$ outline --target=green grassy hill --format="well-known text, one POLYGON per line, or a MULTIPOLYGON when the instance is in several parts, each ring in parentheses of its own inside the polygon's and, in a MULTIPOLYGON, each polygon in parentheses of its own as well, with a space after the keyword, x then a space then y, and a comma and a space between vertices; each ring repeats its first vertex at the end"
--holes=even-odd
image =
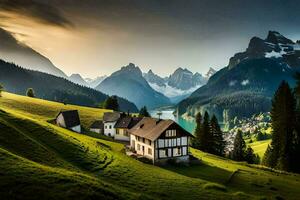
POLYGON ((120 199, 273 199, 277 198, 300 199, 300 175, 275 171, 259 166, 235 162, 192 149, 192 154, 202 160, 202 164, 187 167, 181 166, 158 167, 142 163, 124 155, 124 145, 110 141, 72 132, 48 123, 46 121, 55 117, 59 109, 78 109, 82 122, 85 127, 89 126, 94 120, 102 117, 104 110, 67 105, 15 95, 3 92, 3 97, 0 98, 0 196, 4 199, 120 199))
POLYGON ((258 141, 248 144, 254 151, 255 154, 258 154, 261 159, 262 159, 267 148, 271 141, 271 139, 266 140, 258 141))

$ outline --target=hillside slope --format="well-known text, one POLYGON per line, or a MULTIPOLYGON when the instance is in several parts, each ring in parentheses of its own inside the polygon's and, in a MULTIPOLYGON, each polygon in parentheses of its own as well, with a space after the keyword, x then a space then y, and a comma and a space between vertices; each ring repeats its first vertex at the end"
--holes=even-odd
MULTIPOLYGON (((35 95, 39 98, 61 102, 85 106, 91 106, 95 107, 105 100, 108 96, 100 92, 93 89, 81 86, 71 82, 63 78, 40 72, 36 71, 29 70, 21 68, 13 64, 0 60, 0 82, 4 87, 6 91, 12 92, 18 94, 25 95, 27 88, 33 88, 35 92, 35 95)), ((132 112, 137 112, 138 110, 136 106, 132 103, 122 98, 118 98, 121 110, 126 112, 129 110, 132 112)))
POLYGON ((209 80, 207 84, 193 92, 189 97, 178 104, 179 115, 185 113, 194 116, 196 112, 203 111, 207 111, 213 114, 217 115, 218 119, 226 123, 225 119, 232 119, 235 117, 250 117, 254 114, 270 111, 271 99, 280 82, 284 80, 289 82, 293 87, 294 83, 294 73, 300 70, 300 46, 299 42, 294 42, 275 31, 269 31, 267 38, 263 39, 254 36, 250 41, 248 46, 244 52, 240 52, 231 57, 228 65, 214 74, 209 80))
MULTIPOLYGON (((262 198, 271 199, 276 198, 299 199, 300 195, 299 186, 300 175, 270 171, 269 169, 235 162, 192 149, 192 154, 202 160, 202 164, 189 166, 171 166, 163 168, 141 163, 123 154, 123 144, 103 140, 72 132, 55 126, 46 122, 47 119, 52 119, 56 111, 65 106, 54 102, 35 99, 33 102, 31 98, 5 93, 0 99, 0 196, 8 199, 73 199, 94 199, 98 198, 125 199, 257 199, 262 198)), ((103 110, 76 106, 79 110, 83 125, 87 127, 94 118, 102 117, 103 110)), ((67 109, 76 109, 69 104, 67 109)))

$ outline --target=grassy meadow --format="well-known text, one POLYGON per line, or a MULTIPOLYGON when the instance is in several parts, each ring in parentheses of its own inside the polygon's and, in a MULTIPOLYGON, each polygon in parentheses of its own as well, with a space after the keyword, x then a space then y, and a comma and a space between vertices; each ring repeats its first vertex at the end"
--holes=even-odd
MULTIPOLYGON (((235 162, 196 150, 191 148, 191 153, 201 160, 201 164, 186 166, 172 166, 160 167, 142 163, 125 155, 123 144, 82 134, 75 133, 48 123, 47 120, 54 118, 61 109, 78 109, 83 126, 88 127, 95 119, 101 119, 106 110, 69 105, 4 93, 0 100, 0 196, 4 199, 131 199, 281 199, 300 199, 300 175, 272 170, 261 166, 235 162)), ((256 153, 261 147, 257 144, 256 153)))

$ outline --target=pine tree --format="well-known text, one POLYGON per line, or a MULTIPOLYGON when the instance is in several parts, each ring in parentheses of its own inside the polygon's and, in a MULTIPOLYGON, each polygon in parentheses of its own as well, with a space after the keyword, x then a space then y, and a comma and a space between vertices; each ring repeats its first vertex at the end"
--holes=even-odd
POLYGON ((289 170, 290 168, 293 138, 293 134, 295 126, 295 110, 294 105, 295 107, 295 102, 294 97, 290 88, 287 82, 283 81, 280 85, 274 96, 272 103, 271 117, 272 129, 273 127, 272 136, 272 140, 268 155, 266 155, 268 158, 265 163, 267 166, 283 170, 289 170))
POLYGON ((4 87, 0 84, 0 98, 2 95, 3 90, 4 92, 4 87))
POLYGON ((194 133, 195 138, 192 139, 192 145, 194 148, 201 149, 200 144, 201 142, 199 141, 203 140, 202 123, 202 116, 200 112, 198 112, 195 117, 196 127, 194 133))
POLYGON ((213 139, 214 139, 211 131, 210 120, 210 118, 208 112, 205 112, 203 120, 202 132, 202 136, 200 142, 200 149, 204 151, 209 153, 213 153, 213 139))
POLYGON ((33 88, 28 88, 26 92, 26 95, 29 97, 35 97, 35 94, 33 88))
POLYGON ((239 130, 236 135, 234 141, 234 148, 232 152, 232 159, 238 161, 243 161, 245 157, 245 151, 246 145, 244 139, 243 139, 241 130, 239 130))
POLYGON ((246 151, 245 154, 245 161, 246 159, 247 163, 252 164, 254 164, 256 160, 256 155, 254 153, 253 149, 249 146, 248 146, 246 151))
POLYGON ((220 156, 224 156, 225 142, 223 136, 223 132, 222 132, 217 119, 215 115, 213 115, 210 122, 211 128, 211 132, 213 136, 213 153, 220 156))
POLYGON ((103 105, 103 108, 108 109, 114 110, 115 111, 119 111, 119 107, 118 100, 116 96, 112 96, 108 97, 105 101, 103 105))
POLYGON ((296 106, 295 111, 296 109, 295 116, 295 130, 293 136, 293 145, 291 159, 293 161, 293 165, 291 167, 292 171, 299 173, 300 173, 300 73, 296 73, 295 77, 296 81, 296 86, 294 91, 296 100, 296 106))
POLYGON ((139 113, 139 117, 151 117, 151 116, 148 111, 146 106, 145 106, 141 108, 139 113))

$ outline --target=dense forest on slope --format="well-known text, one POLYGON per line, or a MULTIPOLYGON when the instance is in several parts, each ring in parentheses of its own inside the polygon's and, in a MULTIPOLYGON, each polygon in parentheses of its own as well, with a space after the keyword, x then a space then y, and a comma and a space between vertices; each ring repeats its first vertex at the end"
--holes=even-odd
MULTIPOLYGON (((0 83, 4 86, 5 90, 14 93, 18 94, 25 95, 28 88, 33 88, 35 93, 36 97, 44 99, 67 103, 72 104, 95 107, 105 100, 108 96, 98 91, 85 87, 73 83, 63 78, 58 77, 48 74, 40 72, 25 69, 10 63, 0 60, 0 83)), ((137 112, 138 110, 136 106, 132 103, 122 98, 118 98, 119 103, 121 111, 126 111, 137 112)))
POLYGON ((222 121, 224 114, 228 117, 249 117, 256 113, 269 111, 271 104, 271 98, 281 81, 285 80, 294 85, 294 80, 293 78, 295 70, 291 68, 286 64, 277 59, 263 58, 261 59, 256 59, 246 60, 240 63, 233 68, 226 67, 219 71, 211 77, 207 84, 194 92, 191 96, 179 103, 178 109, 181 114, 186 112, 191 115, 193 115, 198 111, 202 111, 207 110, 211 113, 216 114, 222 121))

